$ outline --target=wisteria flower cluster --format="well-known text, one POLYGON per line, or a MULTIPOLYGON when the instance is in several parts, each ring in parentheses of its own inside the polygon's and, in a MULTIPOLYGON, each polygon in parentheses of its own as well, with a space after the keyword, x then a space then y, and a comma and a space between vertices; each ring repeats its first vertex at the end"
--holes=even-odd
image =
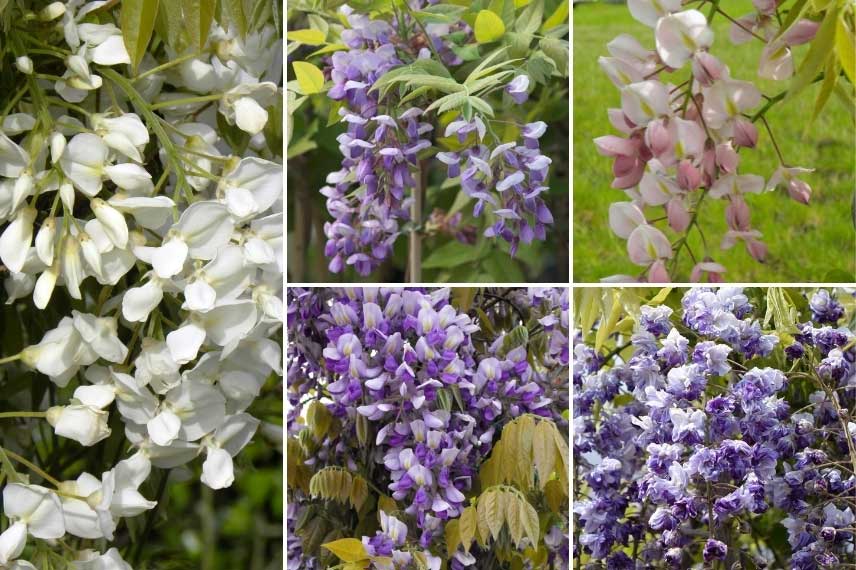
MULTIPOLYGON (((451 529, 463 528, 480 480, 480 469, 508 423, 518 418, 545 418, 566 432, 568 397, 568 290, 539 289, 476 293, 470 313, 464 312, 451 290, 381 289, 346 290, 288 289, 288 359, 289 567, 319 568, 331 565, 327 548, 346 563, 350 556, 371 561, 372 568, 439 568, 443 559, 450 569, 481 568, 496 556, 497 545, 472 546, 463 537, 456 547, 451 529), (352 528, 347 508, 334 525, 330 505, 321 500, 346 496, 361 521, 352 528), (503 332, 503 323, 516 325, 511 332, 503 332)), ((551 568, 568 567, 567 502, 562 498, 565 507, 544 517, 548 533, 540 545, 551 568)))
POLYGON ((856 480, 856 354, 852 326, 853 292, 769 289, 766 296, 757 290, 699 288, 657 297, 655 304, 643 305, 632 317, 635 326, 614 339, 615 349, 594 348, 581 330, 576 331, 574 353, 575 558, 584 568, 686 568, 700 562, 711 568, 843 568, 853 560, 856 480), (776 330, 762 331, 761 303, 775 314, 776 330), (774 539, 786 529, 787 541, 774 539))
POLYGON ((800 177, 813 169, 786 165, 764 115, 782 97, 766 98, 752 81, 732 76, 727 65, 713 54, 714 35, 708 21, 717 15, 733 20, 730 38, 735 44, 757 40, 765 42, 757 76, 777 80, 790 79, 794 72, 791 47, 812 41, 820 24, 804 18, 782 28, 776 2, 753 1, 759 12, 739 19, 730 18, 716 2, 705 2, 691 8, 679 0, 660 1, 630 0, 627 6, 635 19, 653 30, 655 49, 648 49, 632 36, 623 33, 608 44, 609 55, 598 62, 621 93, 621 107, 609 110, 610 123, 621 135, 607 135, 593 139, 600 154, 614 158, 612 187, 624 190, 630 200, 611 204, 608 223, 615 234, 626 241, 629 261, 645 269, 640 276, 612 276, 609 280, 667 282, 680 273, 679 257, 684 248, 694 264, 688 278, 693 281, 721 282, 727 269, 715 260, 699 224, 704 199, 726 200, 725 220, 728 228, 718 246, 727 250, 742 242, 751 258, 764 263, 768 250, 759 231, 753 228, 747 197, 784 187, 792 199, 808 205, 812 188, 800 177), (759 122, 767 129, 781 166, 767 177, 740 170, 741 151, 757 146, 759 122), (702 236, 704 255, 692 251, 688 238, 693 228, 702 236), (674 85, 671 75, 687 69, 686 79, 674 85), (712 5, 707 16, 701 11, 706 4, 712 5), (672 239, 665 226, 677 235, 672 239), (662 206, 661 214, 651 210, 662 206))
MULTIPOLYGON (((332 24, 321 26, 314 15, 308 18, 309 28, 288 33, 295 49, 302 43, 320 44, 340 26, 339 41, 319 50, 321 68, 299 60, 292 64, 303 95, 323 90, 312 86, 311 79, 316 73, 332 105, 331 120, 345 124, 345 131, 337 137, 342 157, 341 168, 329 174, 321 191, 333 221, 324 224, 329 270, 336 274, 351 266, 359 275, 369 275, 391 256, 396 241, 402 234, 418 241, 425 230, 424 202, 432 171, 445 172, 450 180, 457 180, 465 202, 473 202, 472 217, 480 222, 482 237, 505 241, 513 257, 520 245, 543 239, 554 218, 544 199, 551 159, 540 151, 539 140, 548 128, 544 121, 498 120, 487 96, 496 92, 508 106, 524 105, 537 82, 545 83, 550 70, 534 78, 523 57, 509 55, 509 46, 498 47, 479 56, 478 45, 494 43, 502 37, 506 24, 491 10, 481 10, 475 23, 464 8, 421 0, 402 4, 399 10, 365 13, 348 5, 339 7, 332 24), (484 19, 499 21, 491 36, 483 38, 484 19)), ((519 41, 534 41, 533 33, 542 25, 542 10, 510 15, 516 26, 526 28, 519 41)), ((559 66, 541 52, 542 70, 559 66)), ((408 267, 414 272, 420 261, 411 259, 408 267)))
MULTIPOLYGON (((194 11, 177 3, 70 1, 49 3, 17 2, 3 9, 3 73, 12 75, 18 91, 4 94, 0 140, 0 260, 7 302, 15 307, 23 325, 23 349, 12 355, 6 343, 0 363, 6 401, 28 409, 0 412, 4 425, 2 446, 3 513, 10 523, 0 537, 0 568, 30 568, 58 552, 76 568, 130 569, 117 548, 108 549, 122 520, 156 508, 158 503, 140 492, 153 470, 201 464, 201 482, 214 490, 231 486, 235 478, 233 458, 250 442, 263 423, 247 411, 271 379, 281 374, 282 281, 282 170, 276 113, 281 104, 281 43, 268 10, 250 24, 242 10, 233 14, 194 11), (60 440, 65 454, 109 440, 121 452, 102 471, 48 472, 38 466, 45 442, 12 436, 33 430, 33 421, 50 424, 54 449, 60 440), (13 379, 26 374, 50 380, 50 398, 43 397, 13 379), (145 24, 193 17, 200 29, 145 24), (61 539, 76 536, 73 548, 61 539)), ((265 431, 276 441, 277 425, 265 424, 265 431)))

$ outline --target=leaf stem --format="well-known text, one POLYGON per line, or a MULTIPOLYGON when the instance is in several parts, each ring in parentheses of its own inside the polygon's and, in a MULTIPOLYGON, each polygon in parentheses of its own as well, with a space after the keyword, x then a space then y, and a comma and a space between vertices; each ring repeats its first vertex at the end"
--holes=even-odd
POLYGON ((186 61, 196 58, 202 55, 202 52, 190 53, 145 71, 130 79, 132 82, 136 82, 149 76, 183 63, 186 61))
POLYGON ((785 167, 785 162, 780 149, 775 138, 771 129, 765 117, 762 115, 761 120, 764 126, 770 137, 772 143, 781 165, 785 167))
POLYGON ((212 94, 208 95, 198 96, 163 101, 150 105, 151 110, 158 110, 164 108, 176 107, 184 105, 217 101, 223 98, 223 94, 212 94))

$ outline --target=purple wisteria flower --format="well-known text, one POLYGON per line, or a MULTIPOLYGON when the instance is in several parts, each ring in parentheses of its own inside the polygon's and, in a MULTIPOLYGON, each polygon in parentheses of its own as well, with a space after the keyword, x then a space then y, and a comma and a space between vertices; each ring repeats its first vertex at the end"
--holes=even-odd
POLYGON ((855 349, 851 330, 831 327, 844 317, 833 307, 834 294, 822 291, 810 296, 818 301, 805 310, 819 326, 801 323, 788 346, 779 348, 779 333, 762 330, 761 317, 751 301, 755 294, 736 288, 686 290, 679 309, 643 306, 634 316, 635 330, 616 333, 615 347, 629 343, 633 350, 610 354, 608 344, 599 350, 584 343, 583 331, 575 331, 573 442, 579 477, 573 509, 580 532, 574 553, 583 568, 587 561, 604 560, 608 568, 685 568, 697 563, 733 565, 748 556, 758 564, 771 562, 767 542, 757 552, 748 536, 758 517, 771 510, 787 531, 791 550, 781 554, 790 568, 819 569, 852 557, 856 544, 851 496, 856 492, 856 475, 850 467, 856 460, 856 427, 851 410, 856 409, 855 349))

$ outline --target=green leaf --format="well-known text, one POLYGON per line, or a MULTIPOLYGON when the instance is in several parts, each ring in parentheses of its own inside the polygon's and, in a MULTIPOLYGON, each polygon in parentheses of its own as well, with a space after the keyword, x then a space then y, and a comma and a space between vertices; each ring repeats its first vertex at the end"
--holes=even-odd
MULTIPOLYGON (((622 308, 619 298, 619 292, 613 289, 612 301, 610 306, 609 304, 608 316, 606 320, 602 320, 596 334, 595 345, 595 350, 599 351, 608 337, 612 334, 621 314, 622 308)), ((605 309, 603 315, 608 313, 605 309)))
POLYGON ((165 2, 159 5, 155 25, 155 29, 163 41, 178 52, 183 51, 185 47, 181 32, 183 28, 182 24, 183 16, 181 5, 177 2, 165 2))
POLYGON ((287 32, 287 39, 309 45, 320 45, 325 42, 326 36, 323 31, 312 29, 303 29, 299 30, 295 30, 287 32))
POLYGON ((545 37, 540 41, 539 46, 548 57, 553 60, 558 71, 564 76, 568 76, 569 52, 569 44, 567 41, 550 37, 545 37))
POLYGON ((502 37, 505 32, 505 25, 500 17, 495 13, 489 10, 481 10, 477 15, 474 28, 476 40, 480 43, 488 43, 496 41, 502 37))
POLYGON ((537 51, 530 56, 526 63, 526 71, 532 80, 543 85, 547 85, 552 73, 556 70, 556 66, 551 58, 550 60, 543 52, 537 51))
POLYGON ((833 57, 829 57, 824 72, 824 79, 817 97, 810 120, 806 123, 805 128, 806 133, 814 122, 826 104, 833 90, 838 79, 838 61, 833 57))
POLYGON ((158 0, 124 0, 121 5, 120 23, 125 45, 130 57, 132 66, 135 72, 144 56, 153 32, 158 10, 158 0))
POLYGON ((476 110, 489 117, 493 117, 494 115, 493 107, 488 103, 482 99, 478 97, 472 96, 468 96, 465 102, 470 105, 476 110))
POLYGON ((308 95, 322 92, 324 85, 324 76, 320 69, 311 63, 299 61, 292 64, 294 72, 301 90, 304 95, 308 95))
POLYGON ((823 68, 828 57, 835 57, 833 51, 836 32, 836 22, 841 8, 837 6, 828 12, 820 26, 808 52, 801 64, 800 68, 791 80, 787 97, 789 99, 795 96, 812 83, 816 76, 823 68))
POLYGON ((840 64, 846 75, 852 84, 856 84, 856 45, 856 38, 853 30, 848 28, 846 18, 841 17, 836 20, 835 49, 840 64))
POLYGON ((569 4, 568 0, 563 0, 552 14, 545 21, 541 29, 544 32, 562 24, 569 18, 569 4))
POLYGON ((368 559, 368 555, 361 541, 354 538, 346 538, 338 540, 320 545, 334 554, 341 560, 345 562, 356 562, 368 559))
POLYGON ((428 257, 423 260, 422 267, 425 269, 448 268, 456 267, 465 263, 472 263, 482 256, 482 248, 465 244, 453 239, 442 246, 432 251, 428 257))
POLYGON ((191 41, 191 45, 197 50, 201 50, 206 42, 210 28, 213 22, 216 5, 216 0, 181 0, 182 10, 184 18, 183 26, 188 32, 191 41))
POLYGON ((225 8, 241 36, 245 37, 248 31, 247 20, 244 9, 243 0, 222 0, 225 8))
POLYGON ((540 27, 543 14, 543 0, 535 0, 529 3, 517 18, 514 24, 514 29, 524 35, 530 35, 536 32, 540 27))

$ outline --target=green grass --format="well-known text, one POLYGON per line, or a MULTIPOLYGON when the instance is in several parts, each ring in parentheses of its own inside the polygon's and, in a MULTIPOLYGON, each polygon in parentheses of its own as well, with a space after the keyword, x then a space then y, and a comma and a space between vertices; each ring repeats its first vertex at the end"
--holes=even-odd
MULTIPOLYGON (((746 197, 752 211, 752 225, 763 233, 770 252, 765 264, 756 263, 740 244, 727 251, 720 250, 719 241, 727 229, 724 216, 724 200, 704 200, 701 226, 710 246, 709 255, 727 267, 726 280, 732 282, 816 282, 853 280, 856 273, 856 234, 852 225, 851 208, 856 164, 853 117, 842 100, 834 96, 807 132, 804 125, 811 115, 819 85, 814 85, 792 100, 776 105, 767 116, 785 159, 791 165, 816 168, 806 179, 814 191, 809 207, 791 200, 783 190, 746 197)), ((591 283, 613 274, 638 274, 640 269, 627 259, 625 241, 612 234, 608 226, 608 204, 627 199, 622 191, 611 188, 611 158, 599 156, 591 140, 599 135, 616 134, 607 120, 606 108, 620 106, 619 93, 597 64, 597 56, 608 55, 605 44, 622 32, 632 34, 645 46, 653 48, 653 31, 633 20, 624 4, 583 4, 574 9, 574 281, 591 283)), ((712 20, 716 38, 711 52, 728 65, 734 78, 755 80, 761 45, 757 40, 741 46, 732 45, 727 36, 730 23, 719 14, 712 20)), ((759 122, 759 143, 756 149, 741 152, 740 172, 758 174, 768 179, 779 164, 770 139, 759 122)), ((723 0, 721 5, 729 15, 737 17, 752 11, 750 0, 723 0)), ((787 83, 762 80, 759 84, 762 93, 772 96, 786 88, 787 83)), ((687 281, 692 262, 683 250, 676 279, 687 281)), ((693 231, 689 244, 697 256, 705 252, 697 232, 693 231)), ((675 84, 685 80, 689 66, 673 75, 675 84)), ((806 52, 803 45, 795 54, 798 64, 806 52)), ((652 208, 649 217, 660 217, 661 207, 656 214, 652 208)))

